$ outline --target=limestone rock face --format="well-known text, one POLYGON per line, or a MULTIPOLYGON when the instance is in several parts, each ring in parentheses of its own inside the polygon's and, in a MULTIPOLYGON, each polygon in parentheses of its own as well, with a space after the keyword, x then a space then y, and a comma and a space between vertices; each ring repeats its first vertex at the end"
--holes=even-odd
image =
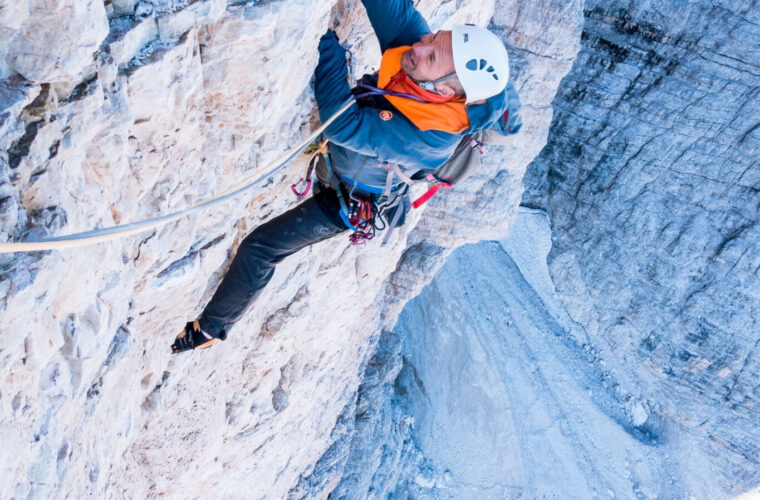
MULTIPOLYGON (((421 498, 733 498, 741 492, 754 499, 759 494, 758 407, 760 357, 758 331, 758 188, 759 57, 757 4, 585 2, 581 50, 553 103, 555 113, 546 147, 529 167, 525 179, 524 210, 509 240, 464 248, 454 253, 434 281, 404 309, 394 333, 403 343, 398 355, 376 358, 360 389, 360 401, 375 407, 357 412, 357 432, 336 498, 421 498), (376 374, 396 369, 402 363, 397 379, 382 384, 376 374)), ((399 269, 424 269, 431 256, 445 254, 429 237, 405 255, 399 269)), ((543 10, 542 19, 552 19, 546 40, 552 40, 568 18, 543 10)), ((411 288, 419 282, 406 273, 392 285, 411 288)), ((494 21, 530 14, 498 9, 494 21)), ((427 226, 424 220, 410 237, 427 226)))
MULTIPOLYGON (((406 250, 390 279, 383 305, 382 325, 388 330, 393 328, 404 305, 430 282, 454 249, 464 244, 485 239, 500 239, 509 234, 522 193, 524 168, 539 151, 552 117, 551 104, 555 90, 570 67, 579 48, 582 23, 582 4, 548 1, 533 4, 529 9, 517 2, 497 0, 491 30, 503 33, 510 51, 512 75, 523 102, 523 130, 503 147, 489 146, 482 171, 431 199, 423 217, 409 235, 406 250)), ((394 392, 394 379, 384 380, 379 374, 398 371, 402 356, 410 355, 406 347, 394 357, 386 346, 370 362, 359 392, 354 426, 343 426, 335 442, 343 450, 345 465, 341 465, 343 477, 330 498, 386 498, 431 497, 436 486, 436 471, 424 466, 424 458, 411 435, 415 420, 408 410, 406 400, 394 392), (420 488, 417 479, 425 484, 420 488)), ((447 323, 447 314, 460 315, 459 308, 468 309, 469 303, 446 304, 442 301, 419 306, 428 309, 428 315, 441 314, 440 322, 447 323)), ((318 462, 308 481, 318 483, 327 470, 334 474, 335 453, 333 449, 318 462)), ((420 342, 421 353, 436 356, 434 349, 425 349, 425 337, 416 332, 409 342, 420 342)), ((482 497, 481 484, 450 498, 482 497)), ((436 336, 435 320, 425 314, 423 323, 431 327, 429 335, 436 336)), ((385 331, 384 336, 392 346, 395 335, 385 331)))
MULTIPOLYGON (((456 192, 447 193, 409 218, 384 249, 375 244, 356 249, 343 237, 319 244, 281 263, 267 290, 225 341, 210 350, 171 357, 168 346, 187 320, 195 317, 216 288, 236 243, 255 226, 295 205, 289 186, 305 168, 302 157, 257 188, 213 210, 185 218, 137 236, 67 250, 0 256, 0 472, 0 497, 244 497, 249 498, 324 497, 338 485, 348 441, 339 438, 353 435, 357 391, 376 346, 393 353, 393 340, 380 335, 456 244, 507 233, 519 199, 521 174, 546 141, 553 97, 560 78, 548 66, 568 67, 577 46, 577 32, 558 37, 543 31, 541 15, 527 16, 512 2, 503 2, 493 23, 515 47, 514 74, 526 105, 525 128, 519 140, 491 152, 487 169, 456 192), (322 460, 334 449, 333 473, 320 475, 322 460)), ((176 0, 29 2, 4 2, 0 11, 0 105, 2 109, 0 171, 0 230, 4 241, 57 236, 141 220, 180 210, 267 172, 272 162, 314 128, 315 108, 309 83, 317 58, 317 39, 331 24, 354 53, 352 63, 358 73, 377 66, 380 54, 360 2, 306 0, 260 1, 176 0)), ((496 7, 491 3, 421 1, 418 6, 436 29, 458 21, 488 24, 496 7)), ((546 2, 547 20, 560 18, 559 3, 546 2)))
POLYGON ((28 80, 42 82, 77 81, 93 70, 93 56, 108 33, 108 23, 103 3, 97 0, 82 1, 78 0, 52 1, 35 1, 6 2, 2 5, 3 11, 3 27, 13 33, 9 45, 4 48, 5 60, 0 67, 0 74, 6 76, 16 71, 28 80))
POLYGON ((549 260, 553 280, 571 317, 586 329, 589 344, 601 353, 626 390, 643 393, 648 410, 677 423, 698 438, 708 452, 717 457, 714 464, 726 490, 742 491, 760 482, 760 438, 757 425, 760 400, 760 273, 760 224, 760 155, 760 106, 758 78, 760 63, 760 30, 758 5, 732 2, 646 3, 587 1, 582 48, 554 103, 556 112, 546 148, 527 171, 525 203, 547 209, 552 217, 553 248, 549 260))

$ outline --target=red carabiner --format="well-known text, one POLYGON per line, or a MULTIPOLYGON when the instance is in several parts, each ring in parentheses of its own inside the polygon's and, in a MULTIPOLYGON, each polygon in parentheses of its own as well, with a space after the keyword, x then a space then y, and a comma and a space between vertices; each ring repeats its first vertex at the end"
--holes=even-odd
POLYGON ((299 199, 305 197, 308 193, 312 185, 312 180, 310 179, 306 180, 302 178, 296 184, 290 185, 293 192, 299 199), (299 192, 296 186, 299 184, 305 184, 306 186, 303 191, 299 192))

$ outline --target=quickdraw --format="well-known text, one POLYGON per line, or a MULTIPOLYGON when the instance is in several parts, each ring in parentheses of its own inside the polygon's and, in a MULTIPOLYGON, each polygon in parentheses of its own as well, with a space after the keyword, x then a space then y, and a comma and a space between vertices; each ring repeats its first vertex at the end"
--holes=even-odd
POLYGON ((348 218, 350 223, 354 226, 363 231, 367 230, 371 227, 371 223, 374 218, 373 208, 372 204, 369 200, 353 196, 351 198, 352 203, 350 205, 348 218))
POLYGON ((328 150, 328 142, 325 138, 320 144, 311 144, 307 150, 311 155, 307 163, 307 169, 303 177, 294 184, 291 185, 291 189, 296 196, 300 199, 306 197, 310 190, 312 185, 312 176, 314 169, 317 164, 319 159, 319 155, 326 154, 328 150), (298 189, 302 187, 304 189, 298 189))
POLYGON ((339 189, 339 200, 346 218, 345 221, 353 231, 349 236, 349 240, 352 245, 357 245, 362 244, 374 238, 376 233, 377 228, 376 221, 381 218, 378 213, 375 203, 371 200, 354 194, 352 189, 348 194, 349 204, 345 203, 343 195, 339 189))

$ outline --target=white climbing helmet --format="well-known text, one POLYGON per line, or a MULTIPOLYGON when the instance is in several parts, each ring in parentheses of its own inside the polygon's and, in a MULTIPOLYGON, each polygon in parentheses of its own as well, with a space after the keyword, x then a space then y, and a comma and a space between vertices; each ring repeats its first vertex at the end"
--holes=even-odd
POLYGON ((452 29, 452 49, 456 74, 466 94, 466 102, 470 103, 491 97, 503 91, 507 84, 509 77, 509 60, 506 48, 498 36, 486 29, 471 25, 455 25, 452 29))

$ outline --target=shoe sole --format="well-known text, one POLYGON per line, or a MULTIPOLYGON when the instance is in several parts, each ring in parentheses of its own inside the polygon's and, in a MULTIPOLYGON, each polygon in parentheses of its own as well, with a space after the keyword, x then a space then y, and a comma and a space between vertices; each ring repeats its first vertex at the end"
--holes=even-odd
POLYGON ((216 338, 214 338, 205 343, 200 346, 196 347, 195 350, 201 349, 205 349, 209 347, 213 344, 219 339, 216 338))

